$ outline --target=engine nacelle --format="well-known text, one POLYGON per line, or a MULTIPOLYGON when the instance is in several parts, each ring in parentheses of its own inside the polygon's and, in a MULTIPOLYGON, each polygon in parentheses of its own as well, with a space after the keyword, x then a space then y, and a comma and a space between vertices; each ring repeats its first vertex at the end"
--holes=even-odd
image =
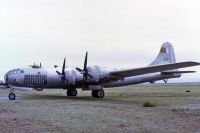
POLYGON ((104 78, 108 76, 109 76, 109 71, 105 68, 97 66, 94 66, 86 68, 88 69, 88 73, 93 76, 93 79, 91 79, 97 82, 101 81, 99 80, 104 78))
MULTIPOLYGON (((101 79, 107 76, 108 76, 109 72, 108 74, 108 71, 103 68, 101 68, 98 66, 89 66, 91 67, 87 67, 88 72, 92 77, 93 78, 88 77, 89 83, 91 80, 91 83, 95 83, 93 84, 98 85, 100 80, 101 79)), ((66 71, 65 74, 66 78, 69 83, 67 84, 71 85, 75 85, 78 82, 83 80, 83 74, 78 71, 72 70, 68 70, 70 71, 66 71)), ((86 89, 89 89, 87 85, 86 89)))
POLYGON ((100 79, 100 68, 97 66, 90 66, 92 67, 87 67, 88 72, 91 76, 92 74, 93 79, 92 77, 92 80, 98 82, 100 79))
POLYGON ((77 78, 76 71, 72 70, 73 71, 68 71, 65 73, 66 77, 66 78, 69 82, 70 85, 75 85, 76 80, 77 78))

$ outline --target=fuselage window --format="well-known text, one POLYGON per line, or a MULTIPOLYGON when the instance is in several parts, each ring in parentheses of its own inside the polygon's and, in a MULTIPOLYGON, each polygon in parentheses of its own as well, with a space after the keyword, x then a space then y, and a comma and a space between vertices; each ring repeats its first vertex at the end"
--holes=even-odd
POLYGON ((16 70, 13 70, 13 74, 17 73, 16 72, 16 70))

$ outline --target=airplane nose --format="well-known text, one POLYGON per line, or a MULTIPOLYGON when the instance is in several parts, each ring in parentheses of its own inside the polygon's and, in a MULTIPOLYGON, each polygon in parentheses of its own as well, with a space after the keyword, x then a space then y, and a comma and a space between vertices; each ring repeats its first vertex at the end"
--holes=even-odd
POLYGON ((4 79, 6 82, 7 83, 9 78, 7 73, 4 77, 4 79))

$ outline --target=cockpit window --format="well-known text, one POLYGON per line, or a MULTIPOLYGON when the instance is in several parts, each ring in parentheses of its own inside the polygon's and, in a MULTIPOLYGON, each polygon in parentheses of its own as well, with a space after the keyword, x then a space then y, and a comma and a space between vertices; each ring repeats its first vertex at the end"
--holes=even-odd
POLYGON ((14 71, 13 69, 13 74, 16 74, 17 73, 16 68, 14 71))
POLYGON ((6 74, 15 74, 24 73, 24 70, 16 69, 10 71, 6 74))

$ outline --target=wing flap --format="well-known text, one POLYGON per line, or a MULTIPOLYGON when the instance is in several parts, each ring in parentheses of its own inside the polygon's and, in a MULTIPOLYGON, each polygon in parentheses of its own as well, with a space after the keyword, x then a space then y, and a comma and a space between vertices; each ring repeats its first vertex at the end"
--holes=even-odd
POLYGON ((124 70, 119 70, 110 72, 111 75, 117 77, 127 77, 140 75, 152 73, 159 72, 167 71, 175 69, 183 68, 188 67, 200 65, 200 63, 196 62, 188 61, 190 62, 183 62, 177 63, 165 64, 161 65, 149 66, 141 68, 132 69, 124 70))
POLYGON ((195 73, 197 71, 166 71, 161 73, 165 75, 170 74, 182 74, 191 73, 195 73))

